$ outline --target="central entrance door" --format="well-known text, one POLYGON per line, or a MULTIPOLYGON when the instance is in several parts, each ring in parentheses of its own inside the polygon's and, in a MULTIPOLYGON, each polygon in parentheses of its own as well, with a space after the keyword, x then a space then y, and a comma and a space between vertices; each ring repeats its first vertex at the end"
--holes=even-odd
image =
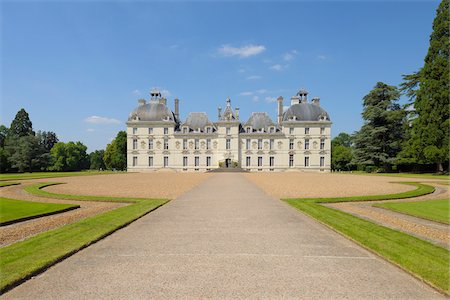
POLYGON ((225 162, 225 166, 226 168, 230 168, 231 166, 231 159, 226 159, 225 162))

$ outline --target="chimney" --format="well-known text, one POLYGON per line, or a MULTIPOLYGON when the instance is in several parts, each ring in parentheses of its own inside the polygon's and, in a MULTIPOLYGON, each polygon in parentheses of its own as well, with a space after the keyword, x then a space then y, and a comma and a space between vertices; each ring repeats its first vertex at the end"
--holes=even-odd
POLYGON ((239 120, 239 109, 237 106, 235 109, 235 114, 236 120, 239 120))
POLYGON ((300 99, 301 103, 307 103, 307 97, 308 93, 305 89, 301 89, 297 95, 301 98, 300 99))
POLYGON ((297 104, 299 104, 301 100, 302 99, 298 96, 295 96, 291 97, 291 106, 297 104))
POLYGON ((278 125, 281 125, 282 120, 283 108, 283 96, 282 98, 281 96, 277 98, 278 108, 278 112, 277 121, 278 125))
POLYGON ((314 97, 312 100, 312 104, 314 104, 320 106, 320 98, 318 97, 314 97))
POLYGON ((221 118, 221 114, 222 108, 220 107, 218 107, 218 117, 219 121, 221 118))
POLYGON ((142 106, 146 104, 146 100, 144 99, 139 99, 138 102, 139 106, 142 106))
POLYGON ((159 99, 159 104, 163 104, 166 105, 167 103, 167 99, 164 97, 163 97, 159 99))
POLYGON ((179 119, 179 100, 180 99, 176 98, 174 100, 174 108, 175 112, 174 112, 176 119, 180 120, 179 119))

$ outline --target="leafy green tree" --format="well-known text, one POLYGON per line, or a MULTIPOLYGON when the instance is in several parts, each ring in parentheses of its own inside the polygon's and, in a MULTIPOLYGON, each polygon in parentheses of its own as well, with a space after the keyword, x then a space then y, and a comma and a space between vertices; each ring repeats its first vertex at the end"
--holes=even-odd
POLYGON ((450 47, 449 38, 449 29, 450 25, 449 12, 449 0, 443 0, 438 7, 435 19, 433 23, 433 31, 430 37, 430 45, 425 60, 423 68, 416 73, 403 78, 407 81, 402 84, 403 91, 408 91, 415 97, 414 106, 414 116, 412 121, 410 136, 400 156, 404 158, 409 158, 411 162, 416 162, 422 164, 427 164, 432 163, 436 164, 438 173, 443 171, 443 163, 449 161, 449 114, 450 110, 449 101, 450 87, 449 64, 449 51, 450 47))
POLYGON ((395 163, 397 154, 401 149, 401 145, 404 133, 403 130, 403 125, 405 118, 405 112, 397 102, 400 96, 398 89, 394 86, 390 86, 379 81, 371 92, 363 98, 363 111, 362 116, 364 120, 364 124, 360 130, 354 135, 354 163, 365 166, 374 166, 385 171, 390 171, 393 164, 395 163))
POLYGON ((32 123, 27 112, 22 108, 16 115, 10 126, 10 134, 19 136, 34 135, 34 133, 32 127, 32 123))
POLYGON ((127 136, 125 131, 119 131, 115 139, 111 143, 107 145, 106 150, 104 156, 104 161, 107 168, 109 169, 126 170, 127 164, 127 136))
POLYGON ((35 136, 31 135, 27 135, 25 136, 16 136, 13 138, 8 139, 7 146, 8 151, 10 154, 8 157, 8 161, 10 162, 12 167, 17 169, 20 172, 29 171, 29 172, 33 171, 35 162, 34 160, 38 155, 39 147, 39 141, 35 136))
POLYGON ((5 148, 6 141, 7 137, 9 134, 9 130, 6 126, 2 125, 0 125, 0 171, 1 173, 5 172, 10 169, 10 165, 7 158, 8 158, 8 154, 5 148))
POLYGON ((344 170, 348 171, 352 169, 352 163, 353 156, 351 146, 352 148, 352 138, 349 134, 342 132, 331 141, 331 168, 334 170, 344 170))
POLYGON ((106 169, 106 166, 103 159, 105 154, 105 151, 103 150, 95 150, 89 154, 90 162, 90 169, 95 170, 102 170, 106 169))
POLYGON ((46 152, 50 152, 50 151, 57 142, 59 142, 59 140, 57 136, 54 132, 48 131, 49 132, 43 131, 38 131, 37 136, 39 137, 40 141, 40 143, 45 150, 46 152))
POLYGON ((48 169, 55 171, 77 171, 89 168, 89 158, 86 153, 87 147, 80 142, 67 142, 69 143, 57 142, 53 147, 50 152, 52 160, 52 166, 48 169))

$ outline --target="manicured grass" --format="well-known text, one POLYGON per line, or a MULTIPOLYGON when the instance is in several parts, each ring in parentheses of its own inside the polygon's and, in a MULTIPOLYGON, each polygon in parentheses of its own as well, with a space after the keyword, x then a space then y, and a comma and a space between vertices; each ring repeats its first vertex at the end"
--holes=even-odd
POLYGON ((431 173, 370 173, 359 171, 354 171, 350 172, 346 171, 347 172, 341 172, 339 173, 350 174, 358 175, 379 176, 388 176, 393 177, 414 178, 420 178, 431 179, 446 180, 450 180, 450 175, 446 175, 431 173))
POLYGON ((26 201, 11 199, 0 197, 0 226, 14 223, 39 217, 66 211, 73 209, 79 208, 79 205, 63 204, 46 203, 26 201))
POLYGON ((44 172, 22 173, 8 173, 0 174, 0 181, 13 180, 38 179, 45 178, 65 177, 80 176, 97 175, 112 174, 116 174, 127 173, 120 171, 81 171, 77 172, 44 172))
MULTIPOLYGON (((0 291, 3 292, 44 270, 50 266, 73 254, 119 229, 166 203, 169 200, 159 199, 140 199, 120 198, 125 202, 131 202, 132 204, 67 225, 35 236, 28 239, 0 249, 0 291)), ((75 198, 80 196, 84 200, 96 201, 98 197, 81 196, 71 195, 75 198)), ((118 201, 119 198, 112 198, 111 201, 118 201)), ((102 197, 103 200, 108 197, 102 197)))
MULTIPOLYGON (((294 207, 353 240, 362 246, 376 253, 447 294, 449 293, 449 260, 450 254, 448 250, 402 232, 391 229, 354 216, 350 214, 332 208, 326 207, 320 204, 322 202, 340 202, 345 201, 344 198, 326 198, 318 199, 310 198, 308 199, 286 199, 285 201, 294 207)), ((360 201, 369 200, 398 199, 402 193, 398 194, 383 196, 358 197, 360 201)), ((418 195, 430 190, 428 186, 421 184, 417 184, 418 188, 412 192, 418 195)), ((349 201, 356 201, 356 197, 348 197, 349 201)))
POLYGON ((432 200, 416 202, 406 202, 384 203, 374 204, 374 206, 389 209, 398 212, 414 216, 425 219, 439 222, 447 224, 450 224, 449 218, 450 214, 449 208, 450 200, 448 199, 443 199, 441 200, 432 200))
POLYGON ((21 183, 15 182, 0 182, 0 187, 3 187, 15 185, 19 185, 21 183))

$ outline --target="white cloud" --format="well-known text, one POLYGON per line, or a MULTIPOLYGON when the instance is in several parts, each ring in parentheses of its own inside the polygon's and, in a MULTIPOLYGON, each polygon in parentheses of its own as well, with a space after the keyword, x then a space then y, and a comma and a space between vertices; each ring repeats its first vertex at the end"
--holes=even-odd
POLYGON ((321 60, 326 60, 328 57, 325 55, 318 55, 317 58, 321 60))
POLYGON ((262 45, 255 45, 251 44, 246 46, 238 47, 234 47, 229 45, 225 45, 221 46, 218 50, 218 53, 223 56, 238 56, 242 58, 244 58, 256 55, 261 53, 265 51, 266 47, 262 45))
POLYGON ((255 80, 263 78, 262 77, 258 75, 252 75, 245 78, 248 80, 255 80))
POLYGON ((267 93, 269 91, 266 89, 260 89, 256 91, 256 93, 263 94, 267 93))
POLYGON ((84 121, 88 123, 95 124, 121 124, 123 123, 119 120, 112 118, 103 117, 94 115, 94 116, 87 117, 84 121))
POLYGON ((276 71, 281 71, 288 67, 288 65, 274 64, 276 65, 273 65, 269 68, 276 71))
POLYGON ((136 96, 141 96, 142 94, 140 90, 136 89, 133 91, 132 90, 132 94, 136 96))
POLYGON ((271 97, 267 96, 266 98, 265 96, 265 101, 268 103, 273 103, 277 101, 277 98, 275 97, 271 97))
POLYGON ((290 61, 294 59, 298 54, 298 51, 296 50, 292 50, 284 54, 283 55, 283 60, 286 61, 290 61))
POLYGON ((93 132, 96 130, 92 128, 89 128, 85 130, 88 132, 93 132))
POLYGON ((254 94, 255 93, 251 92, 247 91, 248 92, 242 92, 241 91, 240 96, 250 96, 254 94))
POLYGON ((259 102, 259 96, 256 96, 256 95, 252 97, 252 101, 255 102, 259 102))

